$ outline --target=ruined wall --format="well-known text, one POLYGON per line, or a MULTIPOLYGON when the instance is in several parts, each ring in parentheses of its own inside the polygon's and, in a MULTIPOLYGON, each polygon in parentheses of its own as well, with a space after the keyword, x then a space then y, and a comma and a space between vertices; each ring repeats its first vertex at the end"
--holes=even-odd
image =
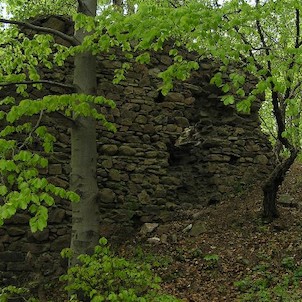
MULTIPOLYGON (((122 236, 132 232, 145 222, 163 222, 173 219, 180 208, 206 206, 238 193, 249 186, 263 179, 271 169, 273 158, 270 145, 266 137, 261 133, 259 119, 257 114, 259 103, 255 102, 250 115, 239 115, 232 106, 225 107, 220 100, 222 92, 216 87, 208 83, 218 67, 211 61, 201 61, 200 70, 193 73, 189 80, 175 83, 173 90, 165 97, 157 90, 161 83, 157 74, 172 63, 166 49, 154 57, 148 65, 134 64, 127 74, 127 80, 117 85, 112 84, 114 70, 122 65, 123 57, 119 52, 115 61, 109 60, 109 54, 98 58, 98 94, 114 100, 117 105, 115 109, 102 108, 108 120, 115 123, 118 131, 114 134, 99 126, 98 131, 98 173, 100 216, 100 235, 112 238, 122 236)), ((60 272, 62 264, 59 259, 58 254, 61 249, 69 246, 70 234, 70 214, 69 205, 61 201, 50 212, 49 226, 45 231, 34 234, 30 233, 27 223, 29 216, 20 212, 0 230, 0 282, 7 283, 22 271, 33 271, 38 275, 48 275, 60 272)), ((68 182, 70 149, 68 128, 63 121, 52 116, 45 121, 57 135, 58 139, 54 153, 50 158, 50 165, 46 173, 53 183, 68 188, 68 182)), ((71 61, 60 71, 41 70, 44 77, 62 82, 70 82, 72 66, 71 61)), ((31 91, 32 95, 41 96, 51 92, 47 87, 42 91, 31 91)), ((61 88, 55 87, 56 93, 65 93, 61 88)), ((253 85, 251 80, 245 89, 250 89, 253 85)))
POLYGON ((162 221, 171 218, 171 209, 179 205, 192 204, 202 206, 217 202, 228 194, 235 193, 254 183, 255 178, 262 179, 270 169, 273 158, 268 140, 260 131, 257 111, 259 104, 255 103, 251 115, 239 115, 233 107, 227 107, 220 101, 221 91, 208 82, 218 68, 213 62, 202 62, 200 70, 194 73, 190 79, 184 83, 176 83, 174 90, 165 97, 157 91, 161 81, 155 76, 172 62, 164 52, 152 60, 149 66, 135 64, 128 74, 130 80, 115 87, 111 82, 114 68, 118 67, 119 63, 113 63, 105 58, 100 60, 99 93, 115 100, 117 104, 117 108, 107 113, 110 120, 117 124, 118 132, 114 134, 108 132, 103 129, 99 138, 99 168, 100 204, 107 222, 122 221, 128 222, 139 218, 139 222, 162 221))

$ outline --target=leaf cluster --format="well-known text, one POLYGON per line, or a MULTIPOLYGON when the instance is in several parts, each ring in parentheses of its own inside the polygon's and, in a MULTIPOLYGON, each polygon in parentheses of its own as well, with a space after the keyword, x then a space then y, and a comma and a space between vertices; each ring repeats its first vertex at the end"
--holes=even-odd
POLYGON ((114 107, 114 103, 111 101, 99 96, 90 96, 78 94, 67 95, 47 96, 39 100, 24 99, 16 105, 14 99, 9 97, 1 101, 1 105, 13 104, 8 112, 1 110, 0 117, 7 122, 7 126, 0 132, 0 175, 1 179, 0 192, 1 203, 0 210, 0 225, 4 224, 4 220, 13 216, 19 209, 23 210, 28 209, 33 216, 30 221, 30 226, 32 231, 42 230, 47 224, 48 212, 47 207, 55 205, 55 197, 66 199, 72 201, 79 201, 79 196, 75 193, 56 186, 48 182, 47 178, 38 176, 40 169, 45 169, 48 165, 48 160, 42 153, 46 154, 52 152, 55 138, 49 131, 47 127, 40 124, 43 113, 59 111, 64 112, 66 116, 93 116, 96 120, 101 120, 108 129, 115 130, 114 125, 106 121, 105 116, 97 111, 91 104, 97 105, 104 104, 114 107), (40 112, 40 117, 35 125, 29 122, 20 125, 20 119, 36 115, 40 112), (31 147, 33 142, 39 143, 42 147, 40 154, 35 151, 30 151, 38 148, 31 147), (19 140, 23 136, 23 141, 20 146, 19 140))
MULTIPOLYGON (((77 293, 94 302, 108 301, 117 302, 180 302, 180 300, 174 297, 160 293, 160 278, 154 275, 149 264, 142 263, 115 256, 108 246, 106 238, 101 238, 98 245, 95 248, 93 255, 80 255, 78 258, 79 264, 69 269, 66 275, 61 277, 62 280, 67 282, 66 290, 72 293, 77 293)), ((62 256, 68 257, 72 257, 72 252, 69 248, 62 251, 62 256)), ((72 298, 72 301, 78 301, 79 297, 75 294, 72 298)))

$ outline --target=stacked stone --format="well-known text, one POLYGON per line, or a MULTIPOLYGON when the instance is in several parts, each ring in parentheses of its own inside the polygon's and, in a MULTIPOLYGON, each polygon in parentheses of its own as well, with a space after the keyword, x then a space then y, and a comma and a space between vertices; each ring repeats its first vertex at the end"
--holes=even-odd
MULTIPOLYGON (((116 59, 112 61, 109 53, 98 58, 98 94, 114 100, 117 105, 115 109, 101 108, 107 119, 116 125, 118 131, 114 134, 100 125, 98 129, 98 157, 97 178, 99 186, 100 222, 100 235, 112 238, 114 234, 120 238, 146 222, 163 222, 172 219, 179 208, 206 206, 238 193, 264 178, 272 169, 273 157, 268 139, 261 132, 258 114, 259 102, 255 102, 250 115, 240 115, 233 106, 226 107, 220 102, 222 92, 216 87, 208 83, 218 68, 218 64, 208 61, 201 62, 199 70, 193 73, 191 78, 184 82, 176 82, 173 89, 167 96, 163 96, 158 89, 162 83, 157 74, 165 69, 173 62, 167 55, 169 49, 165 49, 160 53, 155 55, 149 64, 143 65, 134 62, 127 74, 127 79, 118 85, 113 85, 114 70, 121 67, 124 59, 123 54, 116 52, 116 59)), ((70 232, 70 205, 58 200, 56 207, 51 210, 48 229, 38 234, 29 234, 28 214, 18 214, 0 229, 0 269, 3 283, 20 271, 32 270, 39 273, 46 274, 60 268, 59 251, 63 248, 69 246, 70 232), (54 265, 46 269, 48 263, 52 263, 55 258, 54 265)), ((52 183, 67 188, 70 170, 70 144, 68 126, 64 121, 52 116, 46 121, 58 139, 55 146, 55 151, 49 159, 50 166, 43 172, 52 183)), ((70 83, 73 67, 69 61, 62 70, 58 68, 53 74, 47 69, 41 70, 41 74, 50 80, 70 83)), ((37 97, 52 93, 67 93, 62 88, 52 87, 41 91, 33 90, 30 95, 37 97)), ((245 89, 252 89, 252 80, 245 89)))
MULTIPOLYGON (((29 276, 31 280, 53 274, 61 274, 63 262, 60 256, 60 251, 64 248, 68 247, 70 242, 71 222, 71 214, 69 202, 57 199, 55 206, 49 209, 48 227, 41 232, 31 233, 29 226, 29 220, 31 216, 28 213, 20 212, 16 214, 10 219, 6 220, 4 226, 0 228, 0 287, 13 283, 19 283, 21 274, 25 278, 29 277, 28 273, 32 271, 34 275, 29 276)), ((47 177, 50 182, 66 189, 69 187, 68 181, 70 169, 69 161, 70 155, 70 145, 66 127, 49 122, 53 133, 57 138, 55 145, 55 151, 49 158, 49 165, 47 169, 41 170, 41 174, 47 177)))
POLYGON ((114 100, 118 106, 112 110, 104 109, 103 113, 107 116, 108 120, 116 124, 118 131, 114 134, 101 127, 98 143, 98 180, 100 188, 100 204, 104 229, 108 230, 110 224, 116 231, 116 222, 131 226, 136 223, 163 221, 173 218, 172 209, 192 204, 203 206, 220 201, 228 196, 236 194, 255 182, 255 178, 261 180, 271 169, 273 162, 271 147, 265 135, 261 133, 258 114, 259 102, 255 102, 250 115, 240 115, 234 107, 227 107, 220 101, 222 92, 216 87, 208 83, 210 79, 218 69, 217 65, 208 61, 202 62, 200 70, 194 73, 190 79, 183 83, 176 82, 173 90, 165 97, 158 92, 161 82, 156 76, 171 64, 171 60, 166 54, 166 50, 153 58, 151 63, 146 66, 134 63, 127 75, 127 80, 116 86, 112 84, 114 70, 121 66, 120 60, 111 62, 107 56, 102 57, 98 66, 99 89, 98 93, 114 100))

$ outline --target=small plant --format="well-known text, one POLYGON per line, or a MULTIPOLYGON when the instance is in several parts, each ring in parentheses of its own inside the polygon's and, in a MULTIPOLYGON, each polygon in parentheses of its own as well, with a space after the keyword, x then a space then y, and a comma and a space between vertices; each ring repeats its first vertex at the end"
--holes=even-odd
POLYGON ((9 299, 15 299, 20 298, 24 301, 29 302, 34 302, 39 301, 34 298, 29 298, 29 290, 25 288, 19 288, 11 285, 0 289, 0 302, 7 302, 11 300, 9 299))
POLYGON ((193 249, 190 251, 191 258, 198 258, 202 257, 203 254, 201 249, 197 248, 193 249))
POLYGON ((173 262, 173 260, 171 256, 164 256, 156 254, 151 253, 147 253, 140 246, 136 248, 134 254, 134 260, 140 263, 141 262, 147 263, 151 265, 153 267, 166 267, 173 262))
POLYGON ((284 268, 292 270, 296 267, 294 266, 296 266, 295 261, 293 257, 286 257, 282 259, 281 264, 284 268))
POLYGON ((219 255, 215 254, 207 254, 209 255, 205 255, 203 258, 206 262, 207 268, 211 269, 216 267, 218 266, 218 262, 220 258, 219 255))
MULTIPOLYGON (((101 238, 98 245, 95 247, 94 254, 90 256, 85 254, 78 257, 80 264, 70 268, 66 274, 60 278, 68 283, 66 290, 71 293, 76 293, 71 296, 71 301, 79 301, 79 295, 93 302, 111 301, 112 302, 179 302, 182 301, 172 296, 161 294, 159 286, 161 279, 154 275, 149 264, 141 263, 134 261, 126 260, 125 258, 117 257, 113 254, 107 245, 107 239, 101 238)), ((62 251, 62 256, 69 258, 73 255, 70 249, 66 249, 62 251)))
POLYGON ((282 273, 278 272, 274 274, 269 264, 265 263, 258 265, 252 270, 250 275, 241 280, 234 282, 234 286, 240 291, 239 299, 235 301, 247 302, 248 301, 252 302, 256 301, 261 302, 271 302, 276 301, 291 302, 302 301, 302 295, 300 283, 302 279, 302 267, 297 267, 293 257, 286 257, 281 262, 281 267, 287 269, 282 273))

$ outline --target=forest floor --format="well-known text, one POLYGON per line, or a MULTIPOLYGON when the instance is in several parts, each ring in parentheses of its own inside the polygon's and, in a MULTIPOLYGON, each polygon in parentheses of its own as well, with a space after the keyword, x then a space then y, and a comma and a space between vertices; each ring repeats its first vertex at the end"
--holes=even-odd
MULTIPOLYGON (((117 253, 122 256, 151 264, 154 270, 162 279, 162 288, 164 292, 174 295, 186 302, 238 302, 242 301, 259 302, 295 302, 302 301, 302 163, 295 163, 288 173, 280 191, 278 206, 280 214, 279 218, 268 224, 262 221, 261 217, 262 199, 262 191, 260 187, 248 193, 244 192, 238 192, 237 196, 218 204, 203 208, 195 208, 184 210, 177 214, 175 220, 164 224, 160 224, 156 229, 149 233, 139 233, 130 240, 118 246, 117 253), (160 243, 154 237, 161 239, 160 243)), ((66 294, 60 290, 61 285, 56 284, 56 290, 49 283, 46 295, 58 302, 66 301, 66 294)))
POLYGON ((235 198, 206 208, 186 210, 175 221, 161 225, 147 236, 139 236, 125 244, 121 248, 121 253, 127 256, 134 255, 150 262, 163 280, 163 289, 187 302, 242 301, 302 301, 302 235, 302 164, 296 162, 289 172, 279 194, 279 202, 280 218, 267 225, 261 219, 262 192, 260 188, 247 194, 243 192, 235 198), (147 243, 149 237, 160 237, 166 243, 147 243))

